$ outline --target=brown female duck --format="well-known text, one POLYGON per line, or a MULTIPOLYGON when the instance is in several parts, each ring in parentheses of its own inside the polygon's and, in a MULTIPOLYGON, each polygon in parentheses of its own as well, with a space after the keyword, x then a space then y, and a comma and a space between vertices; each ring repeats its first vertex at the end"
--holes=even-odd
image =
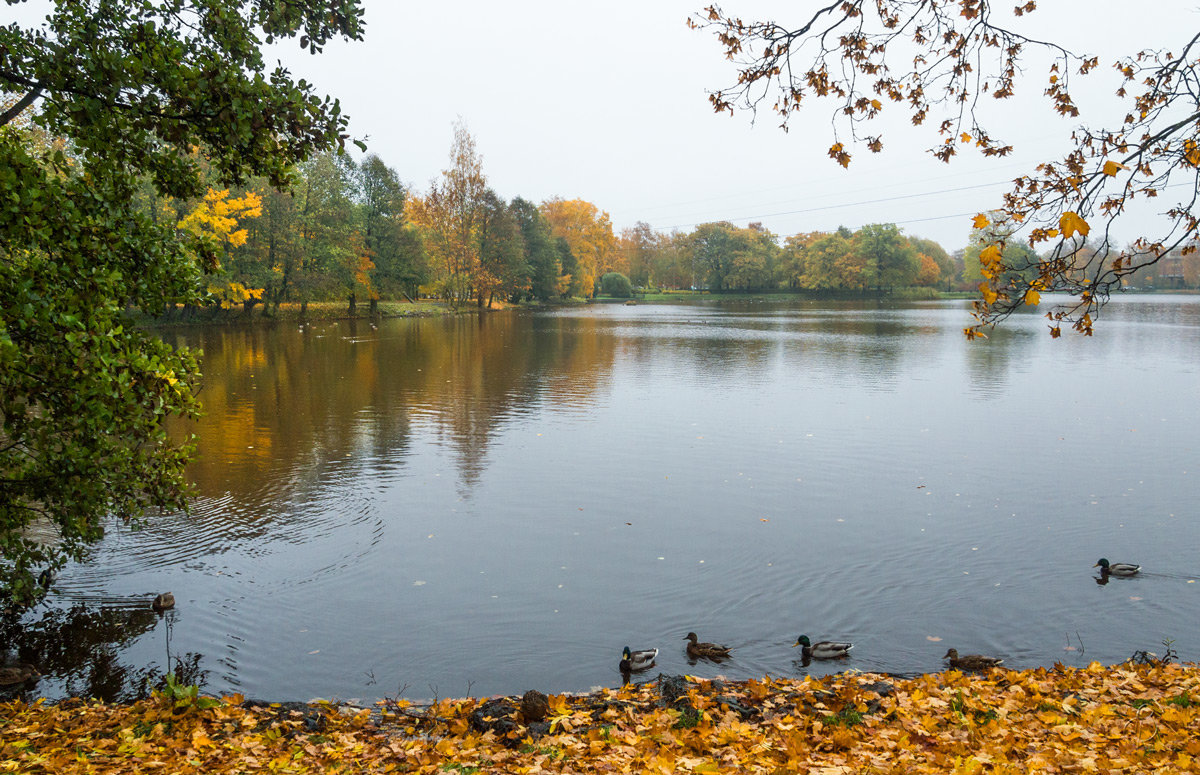
POLYGON ((730 647, 707 642, 698 642, 698 636, 693 632, 689 632, 685 638, 689 642, 686 647, 688 658, 705 658, 714 660, 718 660, 726 658, 730 656, 730 647))
POLYGON ((949 659, 949 666, 954 669, 965 670, 987 670, 1002 664, 1003 659, 976 654, 968 654, 960 657, 956 649, 950 648, 942 659, 949 659))

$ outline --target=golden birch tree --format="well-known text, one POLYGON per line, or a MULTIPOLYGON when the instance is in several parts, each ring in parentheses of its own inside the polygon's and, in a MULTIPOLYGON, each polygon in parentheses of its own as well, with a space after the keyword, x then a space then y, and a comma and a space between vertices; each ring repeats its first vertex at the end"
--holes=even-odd
POLYGON ((406 214, 424 233, 432 267, 435 292, 457 306, 465 304, 472 298, 481 270, 481 235, 484 217, 482 205, 487 186, 475 140, 461 121, 454 125, 454 140, 450 154, 450 167, 442 172, 441 178, 432 182, 425 197, 412 196, 406 204, 406 214))

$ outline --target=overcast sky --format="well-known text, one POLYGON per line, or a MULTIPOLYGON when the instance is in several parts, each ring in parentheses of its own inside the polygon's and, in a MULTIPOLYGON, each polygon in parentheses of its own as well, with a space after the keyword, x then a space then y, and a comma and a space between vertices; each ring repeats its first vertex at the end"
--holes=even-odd
MULTIPOLYGON (((1018 147, 1013 158, 986 160, 969 151, 947 166, 933 160, 922 150, 935 143, 933 121, 919 134, 907 126, 909 114, 889 102, 885 152, 877 156, 856 147, 850 170, 843 170, 826 156, 832 137, 829 103, 813 103, 785 135, 772 114, 714 115, 706 91, 731 84, 734 75, 711 32, 688 30, 684 20, 702 9, 706 0, 608 0, 602 4, 563 0, 442 0, 438 2, 364 0, 367 24, 365 42, 331 44, 315 58, 291 45, 272 49, 297 74, 340 99, 351 120, 351 131, 420 192, 446 167, 454 120, 460 116, 476 139, 490 185, 506 198, 583 198, 609 213, 617 231, 642 219, 660 231, 683 230, 709 220, 760 221, 778 235, 892 221, 909 234, 934 238, 950 251, 965 244, 972 214, 998 205, 1010 179, 1061 153, 1074 122, 1054 116, 1041 94, 1047 77, 1044 66, 1030 66, 1021 99, 987 108, 1003 132, 993 132, 1018 147)), ((1041 0, 1027 31, 1103 58, 1154 46, 1177 49, 1200 21, 1196 0, 1041 0)), ((800 23, 818 3, 811 1, 726 0, 724 10, 744 18, 800 23)), ((1096 94, 1112 93, 1109 67, 1094 78, 1096 94)))

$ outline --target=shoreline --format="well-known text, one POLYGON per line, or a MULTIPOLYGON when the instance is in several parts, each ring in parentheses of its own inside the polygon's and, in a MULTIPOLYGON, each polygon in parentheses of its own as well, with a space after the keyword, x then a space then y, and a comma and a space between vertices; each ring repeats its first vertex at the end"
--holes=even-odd
POLYGON ((441 700, 426 707, 391 699, 369 709, 325 703, 264 703, 231 696, 202 707, 196 697, 162 695, 124 707, 70 700, 57 704, 0 703, 0 772, 138 772, 158 767, 167 772, 245 772, 264 768, 287 772, 663 772, 960 773, 1050 771, 1180 772, 1193 767, 1200 754, 1200 667, 1194 664, 1091 664, 1082 668, 1055 667, 967 674, 954 670, 905 678, 851 671, 818 678, 725 681, 661 675, 629 686, 584 694, 441 700))

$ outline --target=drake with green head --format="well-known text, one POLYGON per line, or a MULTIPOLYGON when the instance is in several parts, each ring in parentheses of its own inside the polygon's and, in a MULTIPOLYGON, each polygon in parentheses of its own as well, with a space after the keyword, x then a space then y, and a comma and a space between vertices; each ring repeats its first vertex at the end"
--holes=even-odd
POLYGON ((655 659, 658 653, 658 649, 649 649, 633 651, 627 646, 625 646, 622 654, 622 658, 619 664, 619 668, 622 673, 633 672, 639 672, 655 666, 655 659))
POLYGON ((1100 567, 1101 576, 1131 577, 1140 571, 1140 565, 1128 563, 1111 563, 1105 558, 1100 558, 1093 567, 1100 567))
POLYGON ((797 639, 796 643, 791 647, 801 646, 803 659, 835 659, 848 656, 848 652, 853 648, 853 644, 849 642, 821 641, 814 644, 810 640, 808 636, 802 634, 797 639))

